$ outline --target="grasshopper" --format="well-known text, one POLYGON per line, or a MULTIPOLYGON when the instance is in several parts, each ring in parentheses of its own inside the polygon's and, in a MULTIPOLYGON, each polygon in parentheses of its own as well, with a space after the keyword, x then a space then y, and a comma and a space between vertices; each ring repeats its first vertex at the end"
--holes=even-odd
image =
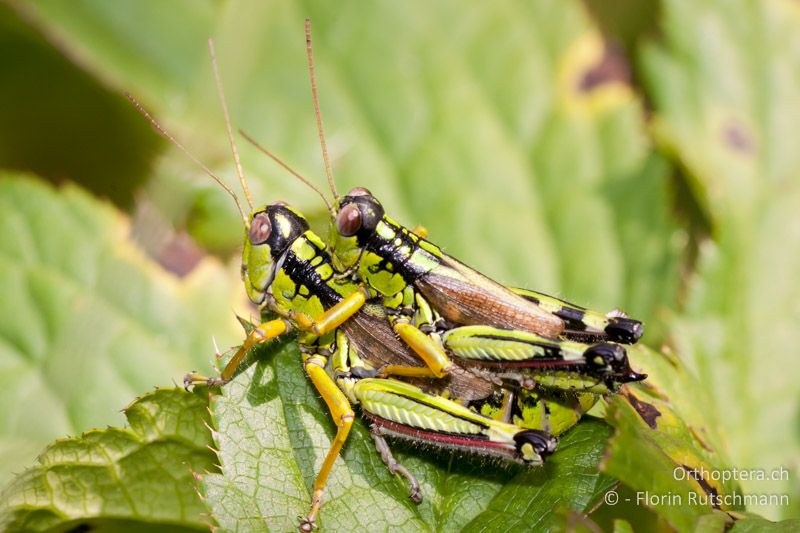
MULTIPOLYGON (((642 323, 617 311, 605 315, 535 291, 505 287, 446 254, 434 244, 396 222, 386 215, 379 201, 365 188, 357 188, 336 200, 331 249, 336 268, 363 282, 370 297, 381 298, 393 326, 402 338, 406 327, 441 335, 441 346, 428 344, 418 350, 436 354, 443 367, 449 359, 447 353, 461 358, 501 367, 521 366, 511 354, 504 357, 454 349, 448 323, 473 325, 471 340, 479 337, 489 342, 506 342, 517 350, 523 345, 544 347, 557 338, 584 340, 609 340, 625 343, 637 342, 643 331, 642 323)), ((628 363, 621 345, 601 344, 606 347, 614 346, 617 352, 605 354, 608 361, 617 359, 620 369, 628 363)), ((632 371, 622 378, 623 382, 643 380, 644 375, 632 371)), ((557 343, 562 354, 571 341, 557 343)))
MULTIPOLYGON (((300 523, 300 531, 312 531, 321 509, 327 479, 354 422, 353 404, 359 405, 363 415, 371 421, 371 433, 381 457, 391 471, 408 479, 411 499, 420 501, 419 484, 392 456, 384 437, 390 435, 443 447, 519 462, 525 465, 538 465, 556 448, 557 440, 548 430, 562 434, 597 400, 596 387, 614 388, 631 370, 614 345, 582 345, 551 340, 537 361, 522 361, 543 370, 563 367, 565 374, 556 378, 590 386, 571 388, 584 392, 568 397, 551 397, 518 386, 523 378, 510 370, 501 375, 468 366, 450 365, 446 376, 436 377, 419 359, 409 345, 396 336, 382 305, 367 301, 368 294, 360 283, 338 273, 323 241, 311 231, 305 217, 281 201, 254 209, 235 145, 213 49, 212 42, 208 42, 229 139, 240 182, 251 211, 248 216, 234 191, 170 135, 133 97, 128 97, 154 127, 201 167, 235 200, 244 224, 242 275, 248 297, 272 318, 254 327, 217 378, 188 373, 183 382, 188 385, 199 383, 220 387, 233 378, 252 347, 296 331, 304 370, 327 406, 338 429, 314 482, 309 511, 300 523), (324 370, 330 362, 332 373, 324 370)), ((454 326, 446 332, 464 346, 485 344, 479 332, 454 326)))

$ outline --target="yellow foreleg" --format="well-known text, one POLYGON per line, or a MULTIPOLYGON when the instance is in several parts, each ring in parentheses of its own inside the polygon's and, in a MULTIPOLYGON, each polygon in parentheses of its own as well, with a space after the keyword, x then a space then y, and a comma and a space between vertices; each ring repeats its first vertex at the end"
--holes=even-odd
POLYGON ((349 295, 314 319, 303 313, 290 313, 290 319, 297 324, 299 328, 305 331, 309 331, 318 336, 321 336, 335 329, 355 314, 358 310, 362 308, 369 296, 368 290, 362 286, 357 290, 349 295))
POLYGON ((346 397, 320 365, 313 358, 305 363, 306 372, 317 390, 324 400, 337 427, 337 431, 314 483, 310 511, 299 527, 301 531, 311 531, 313 527, 321 506, 328 477, 353 424, 354 413, 346 397))
POLYGON ((184 386, 187 387, 192 384, 197 383, 206 383, 210 386, 218 386, 223 385, 231 380, 244 359, 248 351, 258 344, 263 343, 280 336, 289 330, 290 326, 282 319, 276 319, 261 324, 252 330, 238 350, 224 368, 219 377, 215 378, 210 378, 194 373, 187 374, 184 378, 184 386))

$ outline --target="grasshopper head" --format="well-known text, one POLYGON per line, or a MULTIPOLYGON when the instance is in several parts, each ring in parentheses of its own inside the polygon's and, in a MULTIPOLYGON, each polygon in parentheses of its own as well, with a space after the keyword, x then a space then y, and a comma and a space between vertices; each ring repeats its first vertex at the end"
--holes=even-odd
POLYGON ((377 226, 384 216, 384 210, 381 204, 366 188, 356 187, 346 195, 339 198, 334 206, 335 216, 332 222, 331 234, 332 240, 331 250, 336 268, 342 270, 352 267, 358 260, 361 253, 361 249, 375 231, 377 226))
POLYGON ((241 270, 247 293, 251 301, 257 304, 263 303, 266 293, 274 278, 277 263, 294 241, 308 231, 310 225, 301 214, 282 202, 276 202, 252 213, 245 231, 241 270))

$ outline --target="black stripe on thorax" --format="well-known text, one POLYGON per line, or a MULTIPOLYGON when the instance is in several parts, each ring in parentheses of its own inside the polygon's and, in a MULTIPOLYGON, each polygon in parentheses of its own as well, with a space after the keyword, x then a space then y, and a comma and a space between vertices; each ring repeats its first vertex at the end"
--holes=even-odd
POLYGON ((287 250, 282 269, 295 284, 298 288, 302 285, 306 287, 312 295, 316 295, 319 299, 325 309, 327 309, 339 302, 342 298, 328 283, 331 278, 323 279, 317 269, 322 266, 330 263, 330 258, 318 247, 309 241, 305 242, 314 249, 317 255, 322 257, 322 262, 316 267, 312 266, 309 261, 300 259, 291 249, 287 250))
POLYGON ((392 229, 394 234, 392 238, 388 239, 379 235, 377 230, 373 231, 364 242, 363 247, 367 250, 381 257, 382 261, 377 265, 376 270, 386 270, 400 274, 407 283, 411 284, 427 272, 416 265, 411 261, 413 254, 419 249, 418 238, 405 228, 387 221, 385 218, 380 222, 392 229), (399 246, 394 242, 399 238, 401 242, 399 246))

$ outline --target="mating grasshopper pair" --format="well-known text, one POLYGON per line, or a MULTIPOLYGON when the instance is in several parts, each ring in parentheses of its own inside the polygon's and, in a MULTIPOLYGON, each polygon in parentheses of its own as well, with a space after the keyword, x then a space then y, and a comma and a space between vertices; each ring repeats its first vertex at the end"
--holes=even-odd
POLYGON ((409 481, 411 499, 420 500, 419 483, 392 456, 383 436, 389 435, 532 465, 541 464, 544 456, 555 451, 556 443, 546 411, 559 420, 559 433, 576 423, 582 412, 592 406, 598 394, 615 390, 621 383, 643 378, 629 368, 623 347, 608 343, 588 345, 566 340, 549 339, 531 332, 483 325, 462 326, 440 325, 427 334, 407 323, 397 322, 382 304, 368 303, 363 285, 336 272, 322 240, 311 231, 302 215, 280 202, 257 210, 251 217, 243 254, 243 275, 249 298, 280 318, 267 321, 254 329, 217 379, 190 374, 186 383, 203 382, 220 386, 230 379, 251 347, 295 329, 300 331, 298 338, 306 372, 328 406, 338 430, 314 484, 311 508, 300 529, 311 530, 318 514, 328 476, 355 419, 351 404, 360 404, 362 413, 371 421, 373 438, 391 472, 403 475, 409 481), (455 362, 433 368, 421 365, 417 353, 438 334, 442 351, 453 356, 455 362), (557 389, 578 394, 561 403, 547 399, 539 404, 544 411, 535 416, 538 390, 557 389), (395 335, 401 324, 419 333, 395 335), (333 378, 324 370, 330 359, 333 378))
MULTIPOLYGON (((617 313, 603 315, 533 291, 506 288, 443 253, 437 246, 388 218, 378 200, 361 187, 340 198, 336 193, 324 140, 314 77, 309 25, 306 21, 307 48, 312 91, 326 171, 335 202, 331 205, 319 191, 332 216, 330 249, 310 228, 302 215, 281 201, 253 210, 235 145, 212 47, 212 61, 236 167, 252 213, 246 216, 234 192, 201 163, 202 168, 234 198, 245 224, 242 275, 249 298, 273 318, 255 327, 216 379, 188 373, 185 385, 202 382, 218 387, 231 379, 251 348, 296 329, 305 372, 324 399, 338 429, 314 483, 310 509, 299 528, 310 532, 319 514, 327 478, 354 422, 353 403, 371 423, 371 434, 388 469, 408 479, 411 499, 420 500, 419 486, 412 474, 394 460, 384 437, 388 435, 536 466, 557 447, 556 435, 572 426, 600 395, 615 391, 622 383, 645 379, 630 368, 622 343, 636 342, 642 334, 642 324, 617 313)), ((185 149, 134 101, 156 128, 197 162, 185 149)))

